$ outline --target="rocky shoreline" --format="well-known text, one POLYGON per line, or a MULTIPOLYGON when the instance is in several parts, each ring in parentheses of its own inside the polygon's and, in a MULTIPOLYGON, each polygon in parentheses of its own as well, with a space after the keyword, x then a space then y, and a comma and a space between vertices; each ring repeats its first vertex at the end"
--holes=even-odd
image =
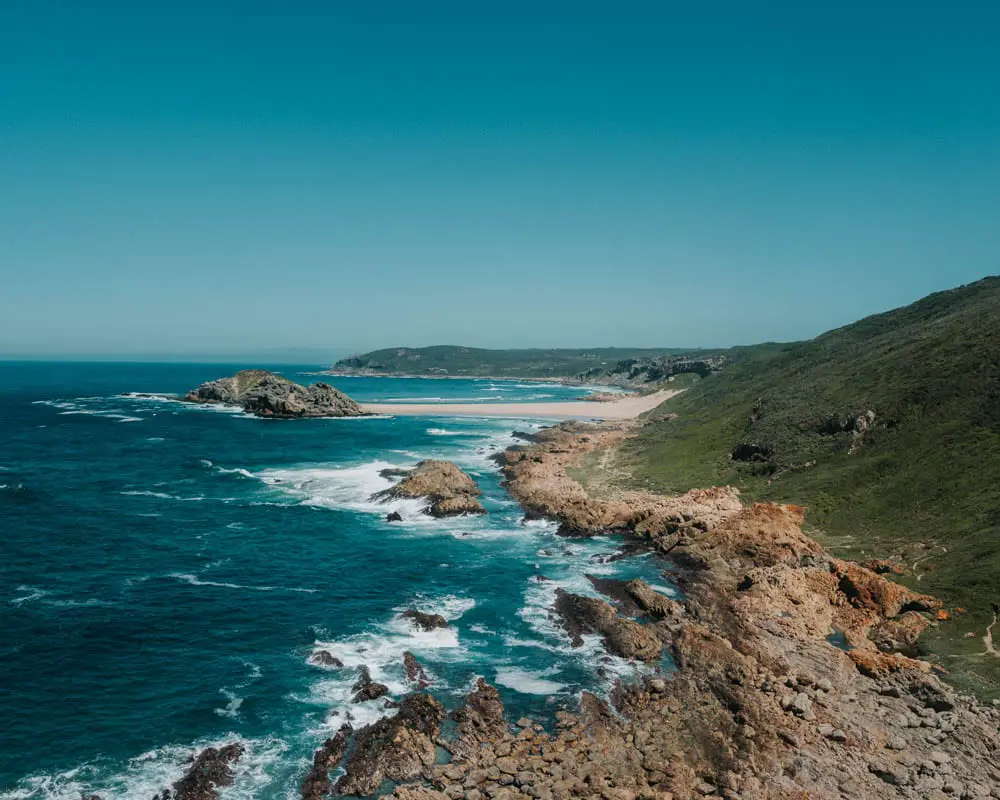
MULTIPOLYGON (((642 492, 593 497, 567 471, 583 455, 614 444, 629 433, 629 426, 565 424, 541 431, 530 445, 513 447, 500 457, 508 488, 531 516, 556 518, 567 536, 616 531, 672 561, 671 577, 685 589, 683 603, 663 596, 641 581, 592 580, 606 601, 562 592, 552 612, 572 638, 598 633, 610 653, 656 664, 666 652, 677 669, 616 686, 607 702, 584 691, 576 713, 557 712, 552 732, 533 719, 507 720, 497 691, 481 679, 460 708, 449 714, 425 688, 417 662, 406 664, 415 690, 398 704, 396 714, 353 732, 347 725, 318 749, 302 786, 304 800, 343 795, 390 794, 398 800, 559 800, 576 797, 631 800, 810 798, 1000 798, 1000 709, 951 690, 927 663, 914 658, 913 644, 939 603, 887 579, 879 564, 864 566, 834 558, 802 532, 803 508, 761 502, 743 507, 734 489, 716 488, 669 498, 642 492)), ((175 800, 199 800, 219 796, 213 787, 225 785, 234 751, 221 762, 218 751, 197 774, 175 784, 175 800)))

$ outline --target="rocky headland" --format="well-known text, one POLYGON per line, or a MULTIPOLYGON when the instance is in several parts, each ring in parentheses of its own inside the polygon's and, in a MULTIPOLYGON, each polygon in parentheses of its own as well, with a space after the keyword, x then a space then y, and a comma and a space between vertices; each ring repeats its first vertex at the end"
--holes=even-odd
POLYGON ((247 413, 262 417, 282 418, 335 417, 365 416, 366 412, 351 398, 328 384, 320 382, 304 386, 265 370, 251 369, 241 371, 230 377, 226 377, 204 383, 196 389, 190 391, 182 398, 187 402, 207 404, 223 404, 240 406, 247 413))
POLYGON ((607 601, 561 592, 552 611, 573 638, 597 632, 611 653, 656 663, 664 650, 677 668, 630 685, 618 684, 608 701, 584 692, 576 712, 559 711, 551 733, 533 719, 507 720, 497 691, 483 680, 450 717, 454 730, 444 734, 445 710, 429 694, 410 694, 395 714, 355 733, 353 750, 337 738, 351 735, 343 730, 319 750, 302 797, 375 793, 386 779, 397 800, 549 800, 578 797, 614 800, 712 798, 1000 798, 1000 710, 950 689, 928 664, 912 657, 914 636, 933 622, 937 601, 886 579, 891 570, 878 571, 833 557, 802 532, 803 508, 761 502, 744 508, 733 490, 717 489, 670 498, 642 494, 594 499, 566 471, 575 458, 626 435, 621 427, 564 425, 541 433, 536 444, 507 451, 504 468, 512 491, 535 515, 557 518, 568 533, 590 535, 604 528, 624 533, 672 560, 671 576, 684 587, 683 603, 664 596, 641 581, 592 580, 607 601), (449 753, 448 764, 434 757, 435 744, 449 753))
POLYGON ((386 478, 400 480, 394 486, 372 495, 371 500, 381 502, 397 499, 426 499, 425 513, 437 517, 485 514, 486 510, 479 499, 481 491, 473 479, 452 462, 437 460, 420 461, 414 469, 391 469, 382 471, 381 475, 386 478))
MULTIPOLYGON (((390 795, 398 800, 564 800, 581 797, 608 800, 766 800, 927 798, 931 800, 1000 798, 1000 709, 954 691, 929 664, 916 657, 917 636, 937 619, 938 601, 888 580, 897 570, 885 561, 863 565, 835 558, 802 531, 804 508, 771 503, 742 504, 733 489, 717 488, 670 498, 643 492, 591 494, 570 475, 581 458, 630 435, 626 426, 565 424, 540 432, 532 445, 511 447, 501 460, 509 488, 532 515, 557 519, 568 536, 619 531, 633 547, 656 550, 685 594, 681 602, 665 596, 641 580, 590 579, 605 600, 560 591, 551 613, 576 644, 586 634, 598 634, 609 652, 651 665, 655 671, 632 683, 619 682, 606 700, 584 691, 575 710, 557 710, 551 730, 531 718, 508 720, 497 690, 481 678, 461 706, 450 713, 429 693, 422 668, 408 652, 404 662, 413 692, 398 702, 360 696, 357 702, 383 702, 396 713, 357 730, 344 726, 318 749, 300 790, 304 800, 341 796, 390 795), (661 667, 664 652, 676 669, 661 667)), ((238 750, 204 753, 174 790, 198 789, 192 798, 216 798, 238 750)), ((427 630, 447 622, 411 609, 402 615, 427 630)), ((359 693, 371 685, 362 671, 359 693)))

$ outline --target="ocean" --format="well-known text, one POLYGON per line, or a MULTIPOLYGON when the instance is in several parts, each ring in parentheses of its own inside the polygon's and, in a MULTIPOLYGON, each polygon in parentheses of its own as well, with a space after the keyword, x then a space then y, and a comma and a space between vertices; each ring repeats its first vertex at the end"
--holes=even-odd
MULTIPOLYGON (((388 713, 381 701, 353 705, 351 688, 362 664, 398 698, 408 691, 402 653, 411 650, 433 678, 432 693, 454 708, 480 675, 498 686, 513 720, 526 713, 546 722, 559 707, 573 708, 582 689, 606 694, 618 677, 631 678, 642 668, 607 655, 593 637, 576 650, 549 614, 557 587, 596 596, 586 576, 642 577, 663 591, 675 591, 652 556, 610 560, 620 544, 613 538, 561 539, 550 522, 529 522, 505 492, 491 455, 515 442, 512 432, 537 430, 540 421, 446 416, 264 421, 229 408, 183 405, 168 396, 236 371, 241 365, 0 363, 0 797, 78 800, 84 791, 110 798, 150 798, 182 775, 193 751, 240 739, 247 749, 223 798, 296 798, 316 747, 348 718, 355 727, 388 713), (483 491, 487 516, 437 520, 419 513, 420 501, 372 502, 370 495, 390 485, 379 470, 412 465, 424 458, 451 459, 473 476, 483 491), (398 617, 407 607, 443 614, 451 627, 423 633, 398 617), (324 648, 345 663, 343 670, 313 666, 308 656, 324 648), (385 521, 393 509, 403 514, 402 524, 385 521)), ((272 368, 301 383, 325 379, 360 401, 552 401, 580 396, 582 388, 518 381, 322 378, 313 366, 272 368)))

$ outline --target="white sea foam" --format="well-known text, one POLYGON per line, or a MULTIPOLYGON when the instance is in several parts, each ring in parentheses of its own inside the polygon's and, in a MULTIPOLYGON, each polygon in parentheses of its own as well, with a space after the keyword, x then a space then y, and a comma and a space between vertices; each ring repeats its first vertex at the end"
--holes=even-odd
MULTIPOLYGON (((243 468, 225 468, 217 466, 214 469, 220 474, 227 474, 238 475, 243 477, 252 479, 258 477, 249 471, 243 468)), ((211 461, 207 464, 211 467, 211 461)))
POLYGON ((129 392, 115 396, 116 399, 148 404, 169 404, 177 409, 184 408, 196 411, 209 411, 234 415, 242 415, 244 412, 242 406, 219 403, 194 403, 186 401, 177 396, 166 393, 148 393, 129 392))
POLYGON ((523 593, 524 603, 518 613, 538 638, 526 638, 507 635, 503 639, 506 646, 539 649, 583 662, 607 690, 617 677, 629 677, 651 671, 649 666, 607 654, 599 635, 582 635, 582 645, 573 648, 571 639, 553 614, 558 589, 578 595, 601 598, 600 593, 594 588, 587 575, 609 575, 614 573, 615 565, 606 561, 595 559, 594 555, 610 555, 613 547, 612 543, 593 539, 571 548, 554 542, 544 549, 545 555, 552 558, 552 574, 546 573, 547 580, 530 580, 523 593))
POLYGON ((170 745, 152 750, 130 759, 112 774, 105 765, 99 762, 87 763, 67 771, 48 775, 37 775, 24 778, 13 787, 0 792, 0 800, 77 800, 94 792, 107 800, 132 800, 151 797, 169 787, 189 770, 191 756, 209 747, 220 747, 239 741, 246 751, 233 765, 234 783, 222 791, 227 800, 252 800, 277 781, 275 769, 289 749, 288 744, 279 738, 244 739, 234 733, 212 740, 203 740, 187 745, 170 745))
POLYGON ((167 493, 148 490, 125 490, 118 493, 125 496, 149 497, 159 499, 166 499, 185 502, 196 502, 204 500, 204 496, 183 497, 167 493))
POLYGON ((220 708, 215 708, 214 711, 217 715, 229 718, 235 718, 239 716, 242 705, 245 699, 239 692, 250 687, 262 674, 262 670, 258 665, 248 661, 242 661, 243 665, 247 670, 247 674, 244 680, 232 687, 224 687, 219 690, 220 694, 227 699, 226 705, 220 708))
POLYGON ((394 482, 379 474, 383 470, 401 466, 383 460, 379 460, 355 466, 331 468, 313 467, 265 470, 254 475, 272 488, 298 499, 302 505, 357 511, 384 515, 393 511, 400 513, 408 523, 432 520, 421 512, 427 502, 421 499, 394 499, 386 501, 371 500, 372 495, 391 487, 394 482))
POLYGON ((280 591, 315 594, 318 590, 313 588, 287 587, 268 585, 258 586, 206 580, 191 574, 181 573, 170 573, 167 577, 196 586, 201 586, 265 592, 280 591))
POLYGON ((7 602, 11 605, 18 606, 38 600, 42 599, 50 594, 48 591, 27 585, 22 585, 17 587, 17 592, 21 593, 20 596, 13 598, 7 602))
POLYGON ((473 431, 459 431, 440 428, 427 428, 426 433, 433 436, 447 436, 454 437, 461 436, 465 437, 481 435, 473 431))
POLYGON ((140 422, 145 418, 126 415, 113 410, 83 409, 74 409, 59 412, 61 416, 79 415, 100 417, 104 418, 115 419, 121 422, 140 422))
POLYGON ((565 684, 546 679, 547 676, 558 674, 559 668, 553 668, 537 671, 532 671, 511 667, 501 667, 496 670, 496 683, 523 694, 540 695, 551 695, 556 694, 566 688, 565 684))
MULTIPOLYGON (((353 704, 354 688, 361 667, 367 667, 373 680, 388 686, 391 696, 398 696, 412 689, 403 669, 403 654, 408 651, 412 652, 433 677, 432 663, 464 661, 468 655, 454 627, 440 628, 427 631, 396 614, 392 619, 371 631, 328 641, 319 640, 315 643, 313 652, 326 651, 342 663, 343 667, 325 671, 326 676, 315 683, 303 701, 330 709, 326 724, 337 728, 347 720, 356 727, 370 723, 390 713, 379 700, 353 704)), ((476 604, 472 599, 450 595, 436 598, 420 597, 396 610, 414 607, 427 613, 439 613, 451 620, 455 620, 476 604)))

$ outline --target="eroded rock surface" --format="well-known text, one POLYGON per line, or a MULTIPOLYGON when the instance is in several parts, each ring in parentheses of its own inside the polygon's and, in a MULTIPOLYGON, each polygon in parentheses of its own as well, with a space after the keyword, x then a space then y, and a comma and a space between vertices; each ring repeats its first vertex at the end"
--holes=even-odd
POLYGON ((662 656, 662 642, 652 631, 635 621, 619 617, 614 608, 602 600, 569 593, 557 588, 555 610, 576 647, 583 645, 582 634, 600 634, 609 652, 624 658, 656 661, 662 656))
POLYGON ((408 609, 401 613, 400 617, 410 621, 415 625, 425 631, 448 627, 448 621, 444 616, 439 614, 422 612, 416 609, 408 609))
POLYGON ((340 795, 372 795, 385 780, 400 782, 414 779, 435 763, 435 742, 446 713, 440 703, 429 694, 414 694, 404 699, 396 715, 382 719, 361 729, 356 735, 354 750, 345 767, 345 773, 337 782, 333 790, 340 795))
MULTIPOLYGON (((552 733, 525 719, 509 725, 497 691, 482 679, 453 716, 454 733, 440 735, 441 708, 427 699, 416 701, 418 709, 376 724, 362 737, 339 791, 373 792, 384 778, 400 782, 391 792, 397 800, 564 800, 571 797, 610 800, 718 800, 803 800, 807 798, 897 800, 1000 798, 1000 708, 985 706, 941 682, 930 665, 906 654, 919 630, 933 623, 934 600, 894 583, 878 572, 832 557, 802 532, 803 508, 763 503, 739 509, 711 504, 697 524, 659 524, 634 532, 676 563, 675 576, 684 588, 684 602, 672 600, 641 581, 593 580, 609 602, 562 592, 556 606, 571 635, 600 634, 610 650, 635 634, 636 647, 666 647, 678 670, 650 676, 633 685, 617 685, 608 703, 584 691, 577 712, 558 711, 552 733), (434 764, 433 741, 452 753, 449 764, 434 764), (839 647, 829 640, 835 630, 843 636, 839 647)), ((562 520, 567 508, 557 497, 551 515, 562 520)), ((525 492, 538 499, 549 489, 523 486, 525 492)), ((578 454, 586 450, 570 442, 561 446, 578 454)), ((534 458, 530 448, 519 453, 518 461, 534 458)), ((553 473, 538 473, 544 484, 553 473)))
POLYGON ((529 517, 548 517, 558 521, 562 532, 571 535, 589 535, 611 532, 620 532, 653 539, 665 533, 689 530, 704 531, 741 509, 738 491, 728 486, 692 491, 678 497, 667 497, 649 492, 615 491, 599 498, 589 495, 578 482, 569 477, 565 468, 591 450, 610 447, 619 442, 633 428, 630 423, 591 425, 580 423, 564 423, 538 432, 535 445, 513 447, 496 457, 504 472, 506 486, 514 498, 523 506, 529 517))
POLYGON ((479 499, 481 492, 474 480, 452 462, 437 460, 421 461, 413 470, 387 470, 382 473, 384 477, 400 477, 400 481, 390 488, 372 495, 372 500, 383 501, 403 498, 428 500, 425 512, 434 517, 444 517, 487 513, 479 499))
POLYGON ((335 736, 326 740, 322 746, 315 751, 312 769, 302 785, 302 800, 320 800, 330 796, 333 784, 330 778, 330 773, 339 766, 346 750, 351 729, 351 725, 343 725, 335 736))
POLYGON ((184 401, 199 403, 238 405, 246 412, 257 416, 281 418, 363 416, 366 412, 352 399, 328 384, 320 382, 304 386, 264 370, 243 370, 234 375, 205 383, 184 395, 184 401))
POLYGON ((168 789, 156 796, 153 800, 217 800, 219 793, 217 789, 232 785, 234 778, 232 766, 243 754, 245 748, 239 743, 233 743, 221 748, 208 748, 195 756, 191 767, 181 779, 174 783, 172 791, 168 789))

